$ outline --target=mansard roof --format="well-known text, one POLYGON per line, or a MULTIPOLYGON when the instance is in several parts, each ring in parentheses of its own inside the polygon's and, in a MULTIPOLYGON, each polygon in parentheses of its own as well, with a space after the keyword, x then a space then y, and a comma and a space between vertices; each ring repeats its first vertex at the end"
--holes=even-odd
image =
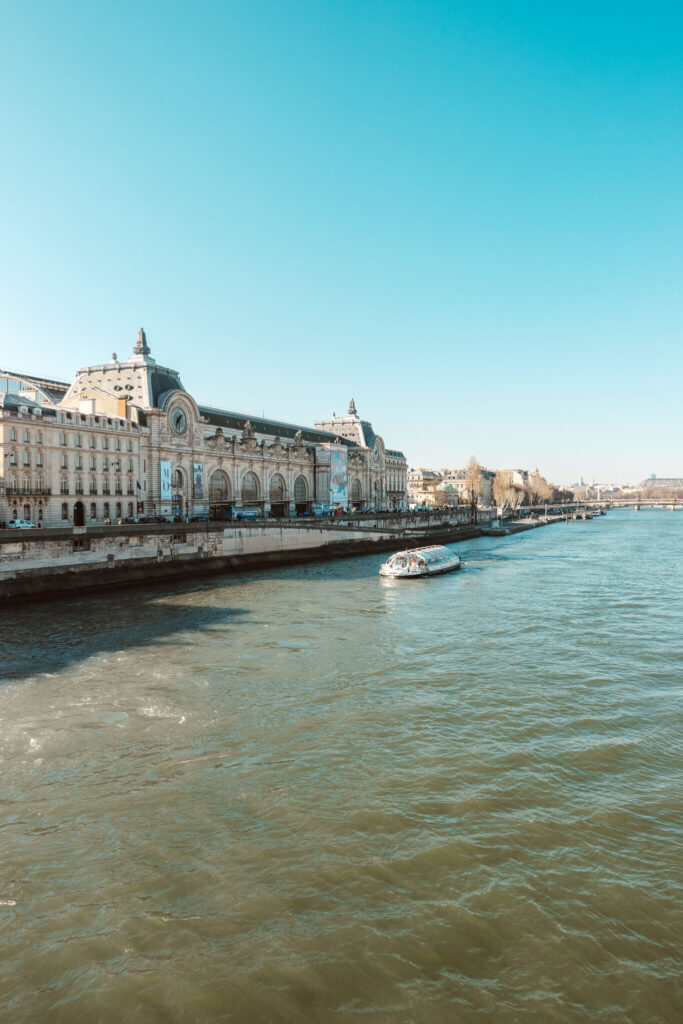
POLYGON ((177 371, 167 367, 159 366, 151 356, 145 333, 141 327, 131 356, 121 361, 113 353, 111 362, 81 368, 66 394, 69 399, 86 388, 95 386, 115 396, 127 397, 132 404, 144 408, 155 408, 162 393, 172 390, 185 390, 177 371))
POLYGON ((0 376, 17 380, 22 385, 21 390, 34 388, 42 392, 47 399, 52 402, 57 402, 61 400, 69 387, 68 383, 21 372, 8 370, 4 369, 0 369, 0 376))
POLYGON ((339 443, 349 448, 355 448, 359 447, 356 443, 329 432, 302 425, 289 423, 222 409, 199 405, 200 414, 213 425, 231 430, 242 431, 246 422, 250 422, 256 434, 262 434, 268 436, 294 439, 295 435, 300 431, 304 441, 311 443, 339 443))

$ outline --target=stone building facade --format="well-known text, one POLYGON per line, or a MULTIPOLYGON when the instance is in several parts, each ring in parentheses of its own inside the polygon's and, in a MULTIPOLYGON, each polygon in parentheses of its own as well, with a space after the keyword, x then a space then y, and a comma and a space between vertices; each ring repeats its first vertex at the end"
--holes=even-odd
POLYGON ((178 371, 156 363, 141 329, 131 357, 82 368, 71 384, 0 372, 0 445, 3 457, 0 519, 26 518, 49 525, 92 523, 142 515, 229 518, 241 509, 258 509, 260 515, 286 517, 310 513, 315 503, 365 510, 407 507, 406 460, 400 451, 388 450, 368 422, 359 420, 353 403, 346 417, 321 421, 311 428, 201 405, 184 389, 178 371))
POLYGON ((141 438, 142 431, 138 424, 124 417, 96 413, 92 408, 87 414, 65 407, 42 404, 23 394, 0 393, 0 447, 2 451, 3 478, 0 484, 0 521, 21 518, 51 526, 68 522, 81 524, 131 516, 135 514, 137 482, 140 476, 141 438))
POLYGON ((338 417, 334 416, 315 422, 316 429, 328 432, 351 445, 348 456, 349 474, 349 498, 354 508, 369 507, 377 509, 407 510, 407 463, 402 451, 387 449, 382 438, 375 433, 370 422, 359 418, 353 398, 351 400, 347 415, 338 417))

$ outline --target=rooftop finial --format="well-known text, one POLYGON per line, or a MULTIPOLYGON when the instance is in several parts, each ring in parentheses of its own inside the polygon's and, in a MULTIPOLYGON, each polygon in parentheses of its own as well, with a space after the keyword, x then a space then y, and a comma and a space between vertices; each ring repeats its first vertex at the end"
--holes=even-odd
POLYGON ((146 335, 144 329, 141 327, 138 333, 136 345, 134 347, 134 354, 139 355, 150 355, 150 350, 146 341, 146 335))
POLYGON ((357 415, 357 412, 355 404, 353 397, 350 402, 349 408, 348 411, 348 415, 353 415, 353 416, 357 415))

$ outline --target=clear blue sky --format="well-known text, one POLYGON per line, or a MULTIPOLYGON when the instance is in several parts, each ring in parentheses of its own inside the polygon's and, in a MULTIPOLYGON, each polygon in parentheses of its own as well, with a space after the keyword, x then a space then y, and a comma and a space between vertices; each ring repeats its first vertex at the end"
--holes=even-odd
POLYGON ((205 402, 302 422, 345 409, 351 395, 390 447, 402 447, 412 465, 462 465, 473 453, 489 466, 536 466, 557 482, 584 476, 624 481, 650 474, 683 475, 682 351, 683 5, 679 3, 380 0, 244 0, 240 2, 0 2, 0 88, 2 92, 0 364, 70 379, 77 367, 128 353, 142 324, 156 359, 180 370, 186 387, 205 402))

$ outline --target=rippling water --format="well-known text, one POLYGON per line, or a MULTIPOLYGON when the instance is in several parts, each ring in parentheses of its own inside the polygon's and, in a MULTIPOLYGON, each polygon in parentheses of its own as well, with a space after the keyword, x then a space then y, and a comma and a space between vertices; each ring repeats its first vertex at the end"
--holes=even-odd
POLYGON ((464 572, 427 581, 380 581, 377 556, 202 581, 167 592, 153 588, 17 608, 5 616, 0 684, 0 1003, 3 1022, 430 1022, 673 1022, 681 1019, 677 940, 681 939, 681 693, 683 678, 683 512, 615 512, 599 520, 461 544, 464 572))

